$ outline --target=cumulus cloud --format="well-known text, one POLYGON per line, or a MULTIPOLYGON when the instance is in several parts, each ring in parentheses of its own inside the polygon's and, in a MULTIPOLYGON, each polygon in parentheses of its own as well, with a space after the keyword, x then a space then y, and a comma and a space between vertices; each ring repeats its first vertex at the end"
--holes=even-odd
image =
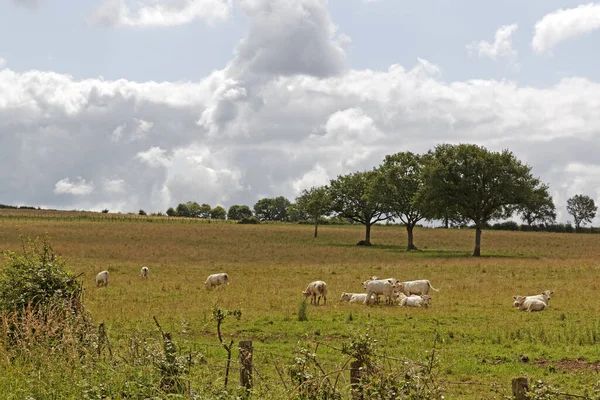
POLYGON ((76 181, 72 181, 68 178, 61 179, 55 184, 54 189, 54 193, 59 194, 69 194, 77 196, 83 196, 91 194, 94 188, 93 182, 87 182, 79 176, 76 181))
POLYGON ((126 5, 125 0, 106 0, 91 16, 92 22, 103 25, 110 26, 155 27, 168 27, 188 24, 196 20, 203 20, 209 23, 227 19, 232 5, 232 0, 162 0, 150 2, 141 2, 137 9, 133 10, 126 5))
POLYGON ((586 5, 581 5, 575 8, 565 9, 560 9, 546 15, 540 20, 536 22, 534 36, 532 42, 532 48, 537 53, 542 53, 550 50, 560 42, 598 29, 600 28, 600 4, 596 3, 590 3, 586 5))
POLYGON ((518 24, 512 24, 510 25, 503 25, 496 31, 494 41, 493 43, 483 40, 469 44, 466 47, 470 54, 478 54, 479 57, 488 57, 495 61, 501 58, 515 59, 518 53, 513 49, 512 42, 512 37, 518 28, 518 24))

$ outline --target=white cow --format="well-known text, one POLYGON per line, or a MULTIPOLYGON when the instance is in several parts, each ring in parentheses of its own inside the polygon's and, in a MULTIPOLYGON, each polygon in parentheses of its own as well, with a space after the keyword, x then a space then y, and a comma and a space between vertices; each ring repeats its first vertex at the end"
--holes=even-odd
POLYGON ((105 271, 102 271, 97 274, 95 279, 97 287, 106 286, 108 285, 108 277, 109 273, 107 270, 103 270, 105 271))
POLYGON ((363 282, 366 292, 366 297, 363 303, 365 304, 369 304, 371 299, 375 296, 382 295, 386 297, 386 304, 392 304, 393 302, 394 294, 398 292, 398 283, 396 279, 392 278, 387 278, 389 279, 371 280, 363 282))
POLYGON ((148 278, 149 271, 148 267, 144 266, 143 266, 140 271, 140 273, 141 277, 145 279, 148 278))
POLYGON ((306 297, 311 296, 311 304, 314 304, 318 305, 322 296, 324 300, 324 305, 326 304, 327 284, 323 281, 314 281, 309 284, 306 289, 306 290, 301 293, 306 297), (318 295, 318 300, 317 298, 318 295))
POLYGON ((534 312, 538 311, 542 311, 547 308, 547 304, 543 301, 539 299, 535 298, 529 298, 526 296, 513 296, 514 301, 513 306, 518 308, 522 311, 534 312))
POLYGON ((230 280, 229 281, 229 277, 227 273, 219 273, 215 274, 210 274, 204 284, 206 289, 209 290, 219 286, 226 287, 223 285, 228 285, 230 280))
POLYGON ((552 294, 554 294, 554 292, 549 290, 547 290, 542 293, 538 295, 530 296, 525 296, 527 300, 539 300, 543 302, 547 305, 548 305, 550 299, 552 294))
POLYGON ((356 303, 360 302, 363 303, 366 298, 367 294, 365 293, 352 293, 342 292, 341 296, 340 301, 345 301, 351 303, 356 303))
POLYGON ((430 283, 429 280, 417 280, 411 281, 401 282, 398 284, 401 292, 408 296, 412 294, 421 295, 429 295, 430 289, 439 292, 439 289, 434 288, 430 283))
POLYGON ((428 295, 410 295, 412 296, 403 297, 400 303, 400 306, 413 307, 422 307, 426 308, 429 307, 429 302, 432 296, 428 295))

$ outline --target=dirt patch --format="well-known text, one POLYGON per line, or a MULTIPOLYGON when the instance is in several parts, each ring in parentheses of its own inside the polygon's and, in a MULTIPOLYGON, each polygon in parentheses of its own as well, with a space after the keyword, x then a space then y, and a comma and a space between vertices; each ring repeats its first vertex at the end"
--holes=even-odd
POLYGON ((543 368, 546 367, 553 367, 568 371, 591 371, 600 372, 600 361, 588 362, 582 358, 576 359, 564 359, 557 361, 540 360, 536 362, 536 365, 543 368))

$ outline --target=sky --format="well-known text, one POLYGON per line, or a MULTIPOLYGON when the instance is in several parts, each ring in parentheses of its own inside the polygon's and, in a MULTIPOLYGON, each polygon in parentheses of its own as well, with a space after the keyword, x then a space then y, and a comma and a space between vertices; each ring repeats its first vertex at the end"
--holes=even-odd
POLYGON ((424 153, 441 143, 474 143, 495 151, 509 149, 550 187, 560 222, 572 221, 566 210, 566 200, 578 193, 600 200, 600 3, 560 0, 449 1, 349 0, 89 0, 62 2, 53 0, 5 0, 0 3, 0 203, 58 209, 162 212, 188 200, 227 208, 234 204, 254 205, 260 198, 284 196, 292 200, 304 189, 327 184, 336 176, 377 167, 386 155, 404 151, 424 153))

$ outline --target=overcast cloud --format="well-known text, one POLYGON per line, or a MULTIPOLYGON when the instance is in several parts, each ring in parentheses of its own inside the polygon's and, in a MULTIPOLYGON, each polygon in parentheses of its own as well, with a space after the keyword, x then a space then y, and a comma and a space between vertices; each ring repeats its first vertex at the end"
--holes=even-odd
MULTIPOLYGON (((156 212, 189 200, 218 205, 246 204, 252 207, 259 198, 283 195, 292 199, 304 188, 324 184, 339 175, 380 165, 385 155, 406 150, 425 152, 439 143, 475 142, 493 150, 510 149, 550 186, 562 222, 570 219, 565 210, 566 199, 580 192, 600 200, 600 84, 595 76, 575 74, 550 78, 544 85, 527 83, 528 71, 538 57, 534 51, 547 51, 565 37, 577 40, 572 30, 560 30, 550 17, 565 11, 547 10, 531 18, 527 27, 517 17, 492 24, 499 29, 494 33, 488 26, 473 33, 469 41, 458 38, 455 44, 456 57, 465 57, 474 69, 470 79, 447 79, 444 65, 417 54, 410 64, 391 63, 385 68, 355 68, 350 60, 361 31, 345 32, 343 21, 335 21, 331 10, 335 1, 313 0, 205 0, 201 13, 187 0, 148 2, 136 9, 124 1, 100 2, 80 15, 84 20, 92 15, 104 25, 121 26, 117 31, 81 22, 82 35, 128 35, 131 28, 140 37, 196 24, 227 24, 232 17, 248 25, 226 64, 197 80, 152 81, 129 79, 107 79, 93 75, 77 78, 60 71, 16 68, 0 42, 0 204, 30 205, 50 208, 156 212), (520 79, 486 78, 488 65, 480 58, 516 60, 519 54, 520 79), (465 55, 465 42, 477 57, 465 55)), ((369 12, 390 3, 347 0, 369 12)), ((382 52, 400 51, 392 38, 380 46, 382 52)), ((190 35, 188 44, 174 43, 202 53, 190 35)), ((581 49, 592 58, 595 49, 581 49)), ((22 15, 14 5, 7 11, 22 15)))

